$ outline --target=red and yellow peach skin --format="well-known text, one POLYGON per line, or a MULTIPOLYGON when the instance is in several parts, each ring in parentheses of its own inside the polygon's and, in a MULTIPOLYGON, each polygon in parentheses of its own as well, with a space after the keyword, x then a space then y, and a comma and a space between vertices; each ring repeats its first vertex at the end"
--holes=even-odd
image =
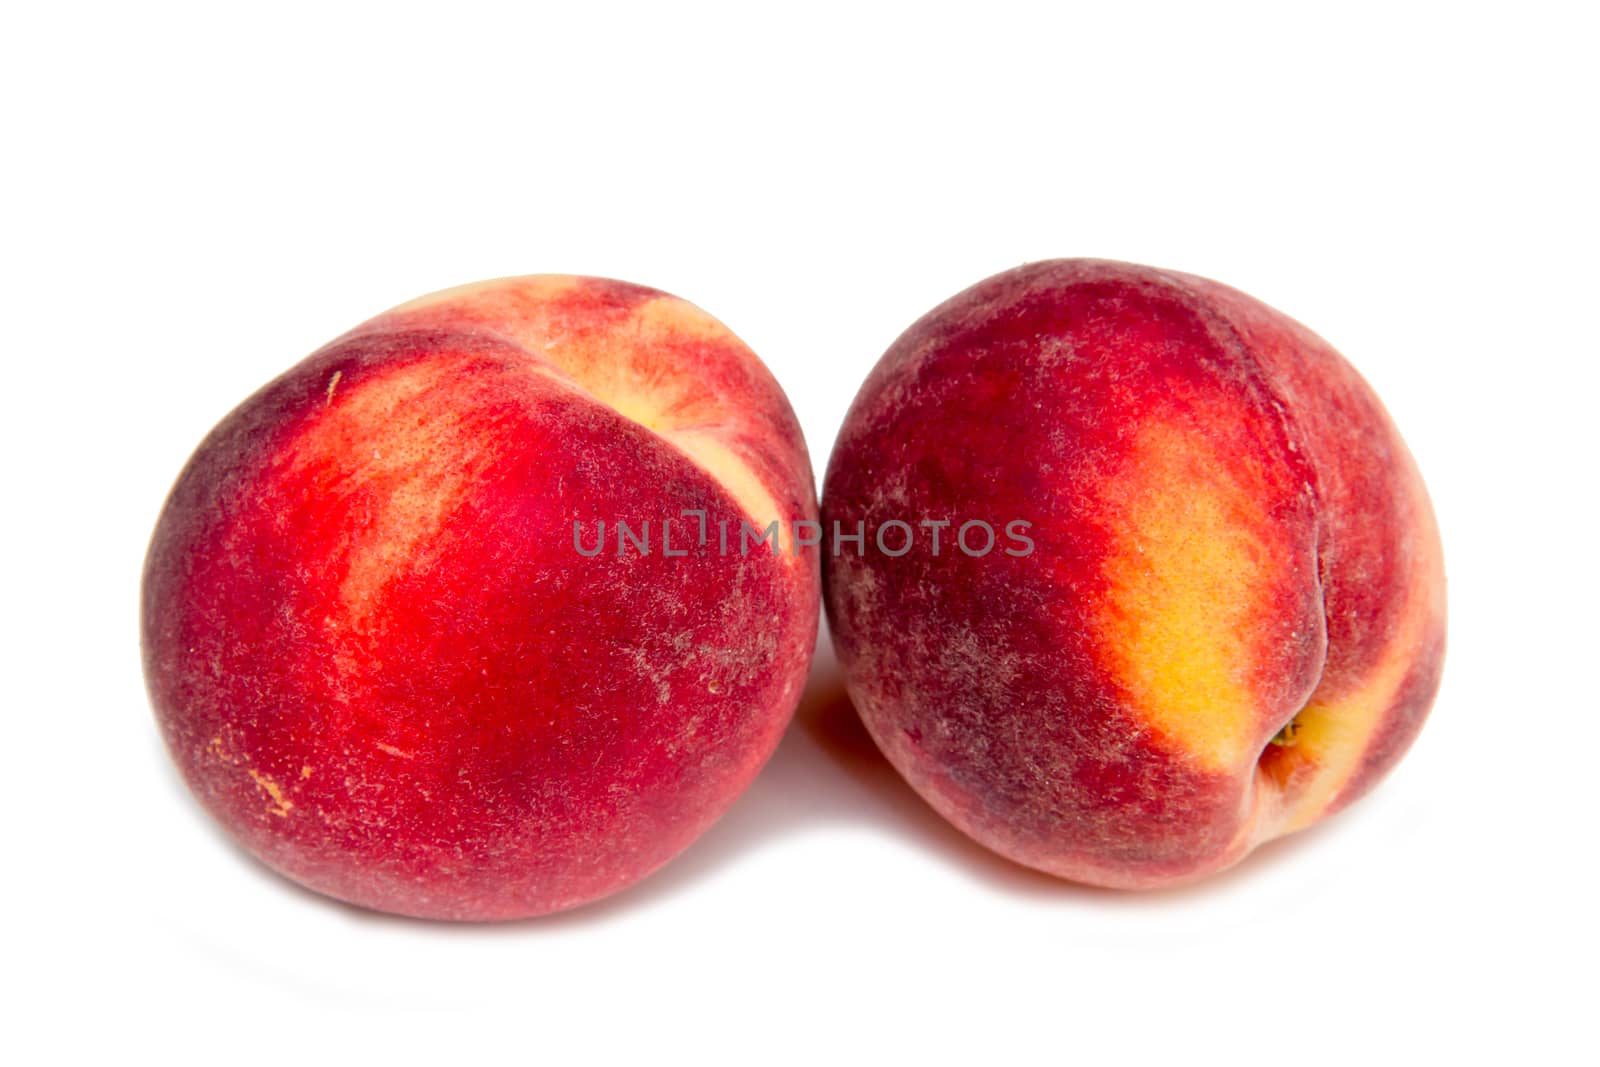
POLYGON ((574 525, 627 520, 637 529, 702 510, 711 523, 817 517, 802 433, 777 383, 736 336, 692 305, 651 289, 603 279, 539 276, 484 283, 425 297, 373 319, 323 348, 243 403, 208 435, 177 481, 152 538, 142 585, 142 633, 147 682, 165 740, 189 785, 215 817, 257 858, 308 887, 357 904, 422 917, 497 920, 545 913, 591 900, 637 881, 685 847, 729 805, 770 755, 798 699, 817 630, 817 549, 785 543, 781 552, 576 552, 574 525))
POLYGON ((984 281, 933 310, 896 341, 864 383, 838 437, 824 487, 825 522, 873 529, 889 519, 1025 520, 1036 549, 1028 554, 841 553, 826 559, 825 603, 850 692, 868 729, 893 764, 934 807, 973 838, 1018 862, 1073 880, 1114 887, 1154 887, 1193 879, 1231 865, 1260 843, 1310 825, 1360 797, 1397 762, 1415 737, 1437 689, 1444 647, 1444 578, 1435 521, 1417 468, 1375 395, 1338 353, 1304 327, 1237 291, 1197 277, 1104 261, 1064 260, 1028 265, 984 281))

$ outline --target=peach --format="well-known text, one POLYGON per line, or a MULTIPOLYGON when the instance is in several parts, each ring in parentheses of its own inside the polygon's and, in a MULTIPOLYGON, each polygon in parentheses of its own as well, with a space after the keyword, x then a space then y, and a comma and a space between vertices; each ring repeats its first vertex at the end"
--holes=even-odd
POLYGON ((694 306, 651 289, 597 278, 539 276, 490 282, 425 297, 375 318, 315 353, 244 402, 210 433, 183 470, 157 523, 142 580, 142 635, 147 684, 166 744, 195 795, 251 854, 304 886, 358 905, 421 917, 481 920, 537 915, 589 901, 639 880, 685 847, 736 798, 770 755, 798 700, 817 632, 819 552, 783 533, 750 551, 722 550, 696 528, 816 519, 815 494, 801 432, 779 385, 733 333, 694 306), (602 523, 626 523, 630 537, 610 537, 602 523))
MULTIPOLYGON (((1444 580, 1436 526, 1418 469, 1375 395, 1339 353, 1304 327, 1241 293, 1203 278, 1112 262, 1062 259, 1025 266, 988 279, 932 310, 893 344, 859 390, 831 456, 823 496, 825 523, 848 534, 866 530, 866 551, 852 544, 825 560, 825 604, 849 691, 867 728, 893 765, 934 808, 977 841, 1018 862, 1071 880, 1111 887, 1156 887, 1194 879, 1231 865, 1260 843, 1314 824, 1362 796, 1397 763, 1417 735, 1437 689, 1445 641, 1444 580), (916 543, 903 555, 879 552, 873 533, 896 521, 916 527, 916 543), (953 535, 977 521, 1022 535, 993 541, 973 525, 964 548, 953 535)), ((898 553, 906 539, 897 526, 885 540, 898 553)))

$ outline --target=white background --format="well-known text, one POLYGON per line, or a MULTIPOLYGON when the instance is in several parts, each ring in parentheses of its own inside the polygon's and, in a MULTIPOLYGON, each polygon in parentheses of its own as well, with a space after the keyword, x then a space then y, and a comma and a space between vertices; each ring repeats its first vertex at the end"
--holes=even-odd
POLYGON ((529 3, 489 9, 445 2, 418 6, 73 4, 9 8, 1 28, 6 633, 4 1057, 12 1062, 153 1052, 167 1062, 891 1062, 1354 1061, 1466 1053, 1593 1061, 1596 710, 1594 395, 1596 383, 1596 34, 1583 5, 1039 6, 734 5, 718 10, 529 3), (769 363, 802 417, 819 477, 843 412, 872 361, 913 318, 969 283, 1033 258, 1100 255, 1205 273, 1259 296, 1328 336, 1373 382, 1415 451, 1438 505, 1451 584, 1451 652, 1434 716, 1412 753, 1380 791, 1341 817, 1194 889, 1145 896, 1091 892, 1027 873, 968 845, 903 787, 818 686, 765 774, 709 834, 655 878, 605 903, 545 921, 465 929, 362 914, 292 887, 236 853, 185 793, 161 748, 139 676, 135 599, 144 546, 170 481, 208 427, 258 385, 361 319, 419 293, 479 278, 544 271, 608 274, 677 292, 721 317, 769 363))

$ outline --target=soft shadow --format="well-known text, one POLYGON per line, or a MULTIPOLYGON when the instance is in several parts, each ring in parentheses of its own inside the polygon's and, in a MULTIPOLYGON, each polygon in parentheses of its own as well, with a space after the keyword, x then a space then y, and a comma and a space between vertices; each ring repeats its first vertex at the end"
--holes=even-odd
POLYGON ((688 890, 758 850, 777 845, 784 837, 825 824, 868 825, 882 830, 887 836, 911 839, 985 881, 1016 892, 1053 893, 1064 883, 1010 862, 977 845, 926 805, 883 757, 855 713, 825 635, 791 726, 759 777, 721 820, 680 856, 647 879, 604 900, 536 922, 561 924, 597 921, 627 909, 641 908, 688 890))
MULTIPOLYGON (((1284 861, 1328 831, 1324 825, 1260 847, 1233 868, 1190 885, 1136 892, 1103 889, 1067 882, 1008 860, 969 839, 923 801, 883 756, 856 714, 824 631, 793 723, 755 782, 717 823, 679 856, 647 878, 608 897, 568 911, 525 920, 479 923, 421 919, 376 912, 324 896, 277 873, 241 848, 210 818, 195 812, 207 831, 261 876, 291 892, 339 910, 360 923, 397 923, 468 935, 507 928, 551 931, 601 923, 688 891, 760 849, 774 846, 787 836, 826 824, 868 825, 889 837, 913 841, 964 875, 1006 895, 1038 901, 1062 901, 1122 909, 1171 906, 1188 900, 1224 894, 1241 880, 1256 877, 1262 868, 1284 861)), ((170 760, 163 758, 169 787, 187 794, 186 787, 170 760)))
POLYGON ((1068 882, 1013 862, 976 843, 943 818, 914 791, 884 757, 861 722, 844 687, 840 670, 824 631, 795 720, 764 771, 728 814, 682 855, 653 876, 602 901, 541 921, 578 922, 602 919, 625 909, 642 907, 688 889, 756 850, 773 844, 787 834, 832 822, 871 826, 892 837, 916 842, 964 875, 1009 895, 1035 900, 1064 901, 1122 909, 1163 907, 1224 894, 1311 844, 1330 830, 1325 824, 1261 846, 1231 868, 1189 884, 1144 891, 1114 890, 1068 882))

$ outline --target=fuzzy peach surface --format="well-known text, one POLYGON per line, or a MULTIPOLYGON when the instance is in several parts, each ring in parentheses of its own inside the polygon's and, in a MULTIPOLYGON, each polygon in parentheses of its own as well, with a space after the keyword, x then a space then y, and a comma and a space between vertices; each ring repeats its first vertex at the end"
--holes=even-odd
POLYGON ((1416 465, 1375 395, 1339 353, 1304 327, 1236 290, 1193 276, 1098 260, 1059 260, 1028 265, 986 280, 931 311, 893 344, 863 385, 837 439, 824 488, 825 522, 874 529, 889 519, 1027 520, 1037 549, 1027 556, 846 553, 826 560, 825 603, 851 695, 879 747, 928 802, 973 838, 1016 861, 1078 882, 1146 888, 1190 880, 1231 865, 1260 843, 1311 825, 1360 797, 1396 764, 1418 733, 1438 685, 1445 642, 1444 576, 1437 527, 1416 465))
POLYGON ((570 907, 629 885, 671 858, 707 827, 748 784, 775 746, 800 695, 817 628, 817 550, 669 558, 658 551, 585 557, 574 551, 574 522, 653 522, 703 509, 711 522, 817 516, 810 470, 799 426, 773 377, 735 336, 700 309, 658 291, 605 279, 539 276, 486 283, 425 297, 373 319, 323 348, 243 403, 208 435, 177 481, 151 541, 143 580, 142 631, 147 681, 164 739, 193 792, 244 847, 275 869, 318 891, 373 908, 440 919, 511 919, 570 907))

